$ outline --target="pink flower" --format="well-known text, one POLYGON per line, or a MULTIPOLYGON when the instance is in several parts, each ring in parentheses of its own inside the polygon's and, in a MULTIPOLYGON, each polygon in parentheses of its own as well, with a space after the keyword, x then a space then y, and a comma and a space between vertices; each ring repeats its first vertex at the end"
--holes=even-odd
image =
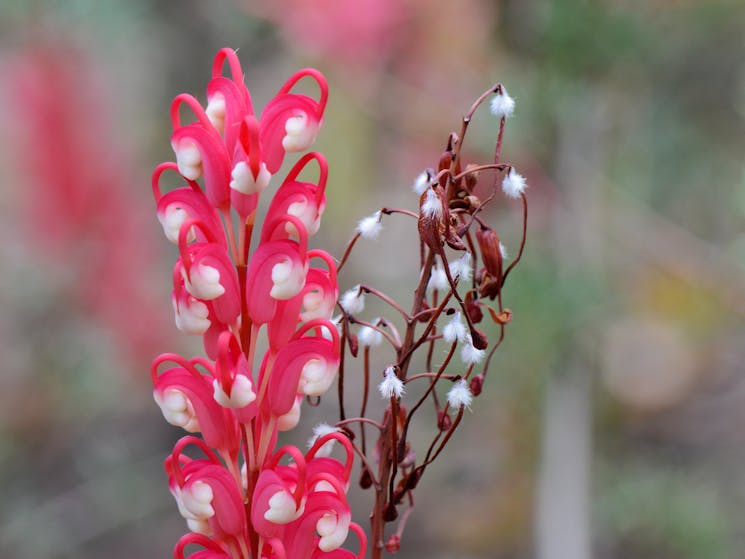
POLYGON ((209 359, 163 354, 151 366, 155 399, 168 422, 204 438, 183 437, 165 463, 169 484, 179 509, 193 533, 180 539, 174 556, 183 558, 185 546, 192 544, 203 547, 193 558, 274 559, 351 556, 339 550, 352 524, 346 496, 353 459, 351 443, 337 431, 320 438, 305 456, 292 445, 273 451, 279 431, 296 426, 304 397, 323 395, 332 385, 340 361, 340 336, 330 319, 338 294, 335 262, 325 251, 308 249, 309 239, 318 229, 325 205, 326 161, 319 153, 304 154, 288 173, 268 207, 256 248, 250 250, 259 198, 280 168, 286 153, 307 150, 319 130, 327 96, 325 80, 317 71, 305 69, 292 76, 257 118, 237 59, 232 50, 223 49, 216 56, 205 109, 193 96, 181 94, 172 102, 173 146, 177 160, 157 166, 151 182, 165 236, 178 246, 179 256, 174 266, 172 299, 177 327, 186 333, 202 336, 209 359), (307 76, 319 84, 320 100, 290 92, 297 82, 307 76), (337 439, 345 448, 346 462, 317 455, 320 447, 337 439), (186 184, 163 194, 159 179, 166 170, 178 172, 186 184), (316 183, 298 179, 311 161, 319 165, 319 177, 316 183), (256 355, 259 331, 266 326, 270 347, 263 357, 256 355), (200 449, 207 458, 193 459, 183 453, 187 447, 200 449), (181 107, 186 104, 196 120, 182 124, 181 107), (221 75, 227 61, 231 77, 221 75), (285 456, 293 461, 289 464, 279 464, 285 456), (159 372, 164 362, 174 365, 159 372), (239 220, 235 231, 233 211, 239 220))
POLYGON ((316 319, 302 326, 293 337, 291 341, 280 349, 272 363, 263 362, 260 378, 269 376, 268 406, 267 411, 279 417, 289 412, 297 395, 320 396, 327 390, 335 377, 339 361, 339 336, 335 325, 322 319, 316 319), (332 339, 325 338, 324 332, 328 333, 332 339), (306 336, 306 334, 315 329, 315 333, 306 336))
POLYGON ((400 35, 400 28, 408 15, 408 9, 403 2, 395 0, 359 0, 352 2, 341 0, 279 0, 272 3, 261 3, 245 2, 246 9, 275 22, 282 27, 287 41, 300 50, 309 50, 320 56, 335 56, 343 61, 367 65, 384 62, 388 55, 397 45, 400 35))
POLYGON ((161 409, 166 421, 191 433, 200 432, 209 446, 217 449, 222 453, 227 453, 238 444, 239 436, 236 418, 216 402, 213 396, 214 391, 211 365, 200 360, 199 365, 210 367, 205 375, 200 372, 194 361, 188 361, 174 354, 162 354, 153 363, 151 372, 154 388, 154 398, 161 409), (158 373, 158 366, 169 361, 179 365, 158 373))

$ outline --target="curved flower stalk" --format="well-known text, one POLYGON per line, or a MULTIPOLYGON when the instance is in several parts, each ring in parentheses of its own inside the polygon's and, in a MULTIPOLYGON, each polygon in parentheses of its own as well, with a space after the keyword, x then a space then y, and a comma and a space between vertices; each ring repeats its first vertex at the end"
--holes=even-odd
POLYGON ((527 214, 526 181, 511 165, 500 161, 506 119, 513 113, 515 103, 501 84, 496 84, 480 96, 463 118, 460 133, 452 132, 435 168, 420 173, 412 187, 419 200, 416 210, 384 208, 361 220, 338 266, 339 272, 360 239, 373 240, 380 238, 384 216, 397 215, 408 219, 418 238, 421 258, 414 270, 418 278, 412 301, 401 303, 371 285, 359 284, 342 294, 340 327, 342 348, 361 361, 364 376, 358 416, 349 415, 350 405, 343 390, 344 366, 339 372, 340 426, 357 429, 354 447, 362 462, 361 487, 374 490, 374 502, 371 517, 372 558, 398 550, 406 522, 414 506, 414 492, 429 465, 439 457, 474 400, 481 392, 492 357, 501 343, 512 314, 503 304, 502 289, 508 276, 521 259, 525 244, 527 214), (468 126, 477 108, 490 97, 491 111, 499 120, 493 163, 464 166, 462 149, 468 126), (485 210, 498 199, 500 187, 508 202, 518 201, 522 207, 522 235, 516 256, 510 260, 497 232, 488 224, 485 210), (382 419, 377 422, 365 416, 374 375, 370 368, 371 353, 386 351, 389 365, 379 372, 378 391, 387 404, 382 419), (415 416, 426 404, 434 409, 431 440, 427 444, 409 439, 409 429, 415 416), (391 316, 365 319, 366 296, 380 300, 391 316), (369 428, 375 429, 374 445, 368 445, 369 428), (493 342, 487 336, 489 329, 497 335, 493 342), (486 327, 481 326, 485 316, 490 317, 486 327), (394 529, 386 530, 387 523, 395 523, 394 529))
POLYGON ((256 114, 235 51, 222 49, 215 58, 205 106, 188 93, 177 96, 171 106, 173 161, 160 164, 153 173, 152 188, 163 233, 179 250, 173 273, 173 303, 176 327, 185 333, 202 336, 207 357, 188 359, 172 354, 160 355, 151 368, 155 399, 167 421, 191 434, 181 439, 165 462, 170 489, 191 532, 181 538, 173 551, 176 559, 296 559, 365 557, 365 534, 352 520, 346 496, 354 453, 347 436, 335 430, 322 436, 306 454, 291 446, 275 450, 278 432, 297 425, 304 398, 324 395, 335 379, 340 360, 341 341, 336 325, 329 320, 338 296, 336 264, 326 252, 309 248, 310 237, 317 232, 325 205, 327 166, 321 153, 306 153, 289 171, 271 200, 255 248, 251 249, 259 199, 280 172, 286 153, 307 151, 320 129, 327 98, 326 81, 318 71, 305 68, 288 79, 261 114, 256 114), (292 92, 298 81, 313 80, 319 88, 318 99, 292 92), (358 554, 341 549, 351 529, 361 542, 358 554), (265 327, 270 345, 264 356, 256 355, 257 339, 265 327), (321 170, 317 182, 309 182, 301 177, 312 162, 321 170), (344 461, 325 455, 333 442, 342 443, 344 461), (179 185, 169 190, 161 185, 174 174, 179 185))

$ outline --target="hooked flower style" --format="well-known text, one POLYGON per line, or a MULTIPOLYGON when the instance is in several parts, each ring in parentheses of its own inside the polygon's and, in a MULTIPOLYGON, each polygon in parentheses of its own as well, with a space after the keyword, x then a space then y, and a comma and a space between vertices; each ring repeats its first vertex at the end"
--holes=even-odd
POLYGON ((305 153, 290 170, 273 195, 253 250, 251 246, 259 198, 279 174, 286 154, 308 151, 320 129, 328 94, 325 78, 316 70, 304 68, 289 78, 260 114, 256 114, 236 53, 224 48, 216 54, 204 106, 190 94, 177 95, 171 106, 172 145, 176 161, 161 163, 153 173, 152 188, 163 233, 179 250, 174 268, 172 298, 176 327, 184 333, 202 336, 207 357, 184 358, 174 354, 161 354, 151 368, 155 399, 167 422, 190 433, 179 441, 165 463, 170 489, 190 531, 177 542, 173 557, 207 559, 296 559, 365 557, 366 535, 352 520, 346 497, 354 454, 346 434, 334 429, 319 437, 307 453, 289 445, 274 451, 279 431, 297 425, 304 397, 321 397, 332 385, 341 359, 338 327, 330 320, 338 295, 335 260, 322 250, 309 249, 309 240, 318 230, 326 201, 327 164, 320 152, 305 153), (317 99, 293 91, 298 81, 313 80, 320 91, 317 99), (341 549, 351 529, 361 542, 357 554, 341 549), (257 355, 257 339, 265 326, 270 347, 263 356, 257 355), (335 441, 344 450, 344 461, 324 455, 335 441), (312 162, 320 169, 315 182, 301 177, 312 162), (162 189, 165 173, 178 177, 176 188, 162 189), (188 546, 202 548, 189 556, 188 546), (200 452, 200 459, 186 454, 200 452))

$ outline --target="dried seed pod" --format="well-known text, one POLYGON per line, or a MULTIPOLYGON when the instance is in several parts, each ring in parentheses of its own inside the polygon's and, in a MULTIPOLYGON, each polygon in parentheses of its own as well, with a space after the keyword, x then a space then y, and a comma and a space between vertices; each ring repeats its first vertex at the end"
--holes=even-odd
POLYGON ((487 273, 494 278, 501 279, 503 261, 500 246, 500 241, 498 236, 494 230, 483 225, 477 230, 476 235, 481 252, 483 262, 487 273))

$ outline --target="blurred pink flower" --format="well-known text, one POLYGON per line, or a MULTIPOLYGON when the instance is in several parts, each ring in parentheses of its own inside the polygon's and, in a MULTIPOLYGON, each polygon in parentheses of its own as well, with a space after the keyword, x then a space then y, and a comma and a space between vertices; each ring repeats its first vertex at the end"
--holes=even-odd
POLYGON ((8 92, 6 118, 9 142, 20 199, 23 236, 30 249, 40 254, 61 286, 60 292, 109 330, 125 353, 137 360, 148 359, 165 342, 167 329, 156 302, 156 294, 139 270, 154 267, 156 256, 148 218, 149 209, 143 205, 142 197, 129 194, 138 173, 135 165, 116 143, 120 135, 107 117, 115 108, 100 86, 96 69, 76 50, 62 43, 29 48, 12 55, 3 65, 8 92))
POLYGON ((340 62, 347 63, 353 62, 370 66, 384 63, 400 39, 400 29, 408 16, 408 4, 399 0, 357 0, 353 2, 345 0, 277 0, 270 3, 244 2, 250 12, 274 22, 281 27, 288 42, 300 50, 309 50, 318 56, 330 56, 340 62))

